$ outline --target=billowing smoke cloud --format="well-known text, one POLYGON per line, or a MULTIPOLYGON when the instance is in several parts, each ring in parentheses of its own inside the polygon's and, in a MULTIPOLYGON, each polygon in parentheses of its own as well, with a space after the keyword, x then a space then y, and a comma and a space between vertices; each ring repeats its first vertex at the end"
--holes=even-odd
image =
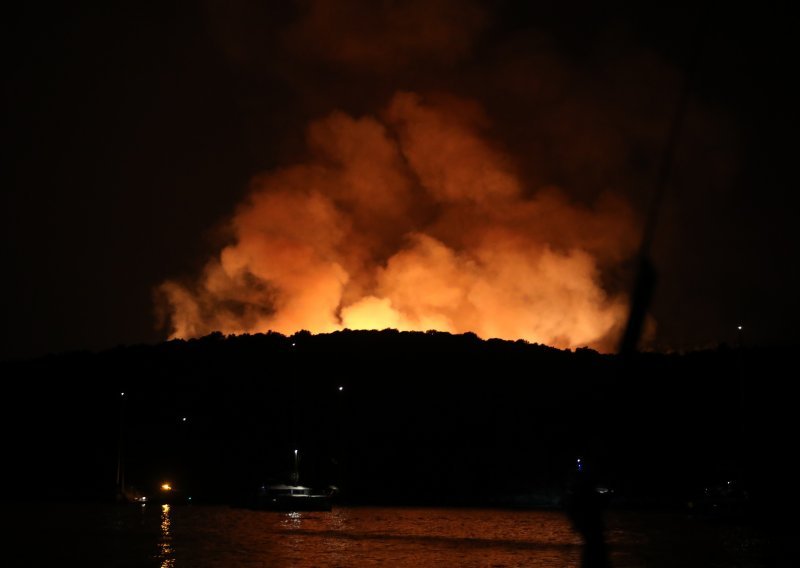
POLYGON ((354 117, 338 111, 311 124, 306 135, 310 157, 305 163, 266 173, 254 180, 251 194, 229 221, 231 240, 206 266, 201 276, 193 283, 166 282, 159 288, 171 313, 172 337, 193 337, 217 330, 227 333, 275 331, 290 333, 303 329, 316 333, 345 329, 441 330, 456 333, 471 331, 483 337, 518 338, 565 348, 588 345, 605 351, 612 348, 626 312, 625 299, 603 288, 601 271, 630 257, 636 240, 634 217, 623 201, 605 194, 590 207, 571 203, 558 188, 525 188, 513 161, 487 139, 488 123, 476 104, 449 96, 424 96, 400 91, 377 116, 354 117))
MULTIPOLYGON (((249 133, 254 171, 265 170, 225 226, 229 238, 196 279, 164 282, 159 289, 175 337, 199 336, 217 330, 227 333, 310 330, 317 333, 347 328, 471 331, 483 337, 520 338, 562 347, 614 348, 627 310, 623 294, 631 285, 630 261, 639 237, 637 222, 647 206, 682 82, 680 69, 646 47, 635 26, 627 30, 608 20, 574 29, 575 20, 526 3, 491 3, 469 0, 418 1, 306 0, 284 3, 208 0, 208 30, 231 66, 234 90, 249 133)), ((692 253, 692 227, 704 224, 699 205, 724 200, 735 143, 724 119, 692 99, 664 205, 654 254, 661 273, 659 292, 668 298, 692 253)), ((661 330, 670 325, 663 312, 655 314, 661 330)), ((668 316, 681 308, 682 300, 668 303, 668 316)))

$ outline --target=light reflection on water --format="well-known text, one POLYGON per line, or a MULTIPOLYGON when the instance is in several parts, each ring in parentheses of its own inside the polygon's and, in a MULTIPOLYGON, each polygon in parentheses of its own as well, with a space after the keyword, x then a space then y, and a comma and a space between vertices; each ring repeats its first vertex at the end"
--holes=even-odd
MULTIPOLYGON (((524 566, 557 567, 578 566, 581 542, 563 515, 556 511, 523 511, 403 508, 336 508, 331 512, 280 513, 251 511, 225 507, 62 505, 41 504, 12 511, 12 534, 19 533, 14 550, 27 556, 10 564, 1 556, 4 566, 49 566, 62 565, 177 568, 334 567, 407 566, 520 567, 524 566)), ((721 528, 697 523, 681 515, 611 514, 608 535, 613 567, 753 567, 763 565, 764 541, 753 535, 745 535, 753 544, 744 555, 741 546, 729 546, 730 536, 721 528)), ((737 532, 734 543, 742 540, 737 532)))
POLYGON ((174 551, 172 544, 171 523, 170 511, 171 509, 169 504, 163 504, 161 508, 161 522, 160 526, 161 532, 160 539, 158 545, 158 554, 157 556, 160 561, 160 568, 174 568, 175 564, 174 551))
POLYGON ((330 513, 292 513, 279 520, 280 531, 274 530, 274 513, 252 513, 251 521, 265 531, 270 531, 277 546, 271 558, 280 566, 503 566, 564 566, 577 563, 580 542, 561 515, 550 513, 520 513, 481 510, 340 508, 330 513))

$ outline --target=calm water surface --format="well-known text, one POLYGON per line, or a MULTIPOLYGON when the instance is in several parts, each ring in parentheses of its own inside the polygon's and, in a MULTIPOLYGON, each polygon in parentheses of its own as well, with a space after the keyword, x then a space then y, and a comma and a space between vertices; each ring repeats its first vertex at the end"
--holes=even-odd
MULTIPOLYGON (((36 505, 11 505, 3 524, 4 549, 5 566, 75 566, 191 568, 430 566, 476 567, 563 567, 579 565, 581 541, 560 512, 416 508, 336 508, 331 513, 291 513, 261 512, 221 507, 178 506, 36 505)), ((767 542, 745 529, 704 523, 679 515, 616 513, 608 516, 608 533, 613 567, 755 567, 767 565, 767 542)))

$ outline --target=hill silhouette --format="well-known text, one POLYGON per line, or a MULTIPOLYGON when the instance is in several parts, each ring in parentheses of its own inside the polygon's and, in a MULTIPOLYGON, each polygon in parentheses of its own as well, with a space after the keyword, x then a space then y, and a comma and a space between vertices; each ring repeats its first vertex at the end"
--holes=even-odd
POLYGON ((792 361, 791 350, 721 348, 684 354, 639 353, 625 359, 584 349, 565 351, 521 341, 483 340, 472 334, 347 330, 318 336, 303 331, 290 336, 273 333, 224 337, 218 332, 199 339, 122 347, 98 353, 71 353, 2 363, 4 394, 4 446, 16 498, 103 499, 113 494, 120 438, 127 483, 147 491, 166 478, 200 500, 225 503, 267 479, 284 479, 292 466, 293 450, 299 448, 301 480, 312 485, 339 485, 343 498, 355 503, 557 505, 567 477, 579 457, 622 505, 684 506, 714 484, 735 480, 759 503, 776 503, 794 482, 785 461, 794 404, 785 372, 778 372, 792 361))

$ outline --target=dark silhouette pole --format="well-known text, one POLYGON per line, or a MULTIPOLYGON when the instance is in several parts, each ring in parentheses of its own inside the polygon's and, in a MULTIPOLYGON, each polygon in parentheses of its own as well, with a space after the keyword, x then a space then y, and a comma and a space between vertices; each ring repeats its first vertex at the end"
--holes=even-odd
POLYGON ((564 508, 574 528, 583 538, 584 546, 582 550, 581 563, 581 568, 611 568, 607 547, 604 536, 605 527, 603 518, 606 501, 605 496, 598 493, 595 480, 590 468, 584 467, 580 463, 565 494, 564 508))
POLYGON ((650 258, 650 251, 655 234, 659 212, 665 195, 679 140, 690 98, 692 85, 705 37, 708 15, 707 11, 701 17, 696 31, 691 52, 691 58, 684 79, 674 116, 667 137, 650 204, 648 210, 637 260, 636 275, 627 324, 620 343, 619 352, 624 355, 636 352, 646 314, 651 302, 658 275, 650 258))
POLYGON ((116 480, 117 492, 117 500, 122 501, 126 499, 125 488, 123 458, 124 424, 125 398, 125 392, 120 392, 119 415, 119 430, 116 480))
MULTIPOLYGON (((645 319, 652 300, 657 280, 657 272, 651 258, 651 250, 661 206, 663 202, 690 98, 692 83, 695 76, 710 15, 710 9, 708 5, 700 16, 691 47, 689 63, 684 78, 674 116, 669 129, 645 223, 636 263, 636 274, 627 323, 619 345, 619 352, 623 359, 636 352, 640 340, 645 319)), ((589 473, 580 470, 566 499, 566 508, 576 530, 582 535, 584 542, 581 567, 586 568, 604 568, 611 567, 604 536, 603 510, 604 497, 597 492, 596 484, 589 473)), ((631 372, 632 366, 625 372, 631 372)))

